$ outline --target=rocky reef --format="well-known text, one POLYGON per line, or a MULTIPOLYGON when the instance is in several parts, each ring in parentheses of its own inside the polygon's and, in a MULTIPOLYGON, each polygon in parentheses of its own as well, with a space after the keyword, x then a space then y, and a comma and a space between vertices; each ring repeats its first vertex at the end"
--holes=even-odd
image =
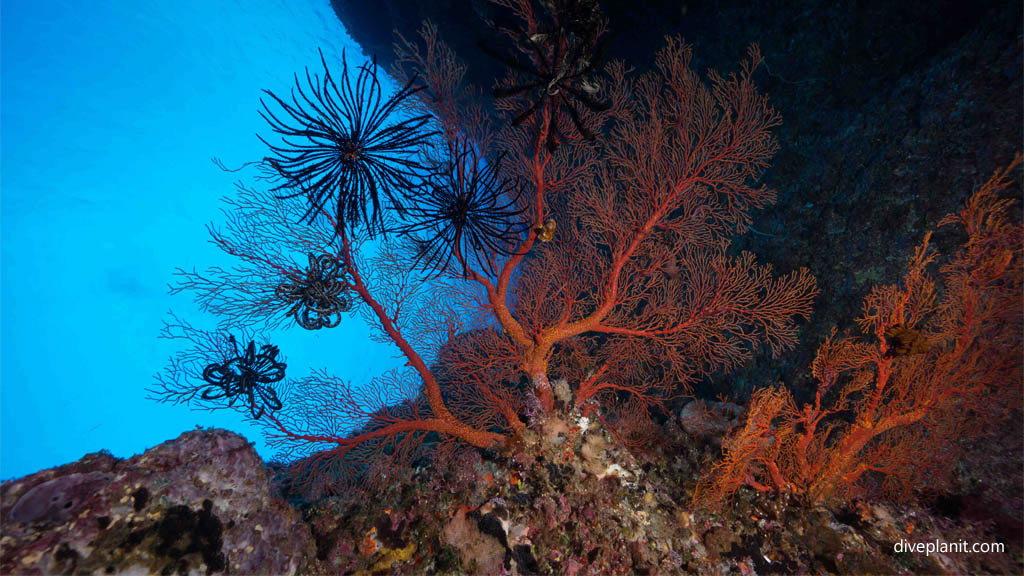
POLYGON ((0 572, 7 574, 301 574, 314 549, 313 539, 300 514, 282 500, 271 496, 269 477, 258 454, 244 437, 222 430, 195 430, 129 459, 118 459, 104 452, 89 454, 78 461, 3 483, 0 489, 0 513, 3 524, 0 561, 0 572))
MULTIPOLYGON (((552 418, 525 436, 523 442, 502 454, 469 450, 453 455, 446 465, 402 470, 370 497, 354 493, 307 501, 281 491, 288 484, 274 481, 281 468, 265 466, 242 436, 220 430, 194 430, 128 460, 97 453, 70 464, 2 484, 2 574, 630 574, 1009 573, 1015 552, 984 554, 912 554, 895 551, 894 541, 993 541, 992 527, 974 523, 961 507, 912 507, 863 502, 843 509, 811 508, 794 499, 743 491, 726 513, 708 514, 691 508, 689 500, 701 461, 718 453, 712 435, 729 427, 729 414, 689 435, 680 418, 661 425, 661 441, 627 449, 619 436, 578 413, 568 420, 552 418)), ((724 411, 707 410, 705 419, 724 411)))

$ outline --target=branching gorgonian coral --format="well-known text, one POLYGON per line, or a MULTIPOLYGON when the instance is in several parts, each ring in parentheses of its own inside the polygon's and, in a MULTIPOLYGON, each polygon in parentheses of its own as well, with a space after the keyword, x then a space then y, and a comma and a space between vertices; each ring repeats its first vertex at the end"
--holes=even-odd
POLYGON ((642 438, 643 426, 624 425, 711 372, 737 367, 764 342, 776 354, 794 345, 798 318, 808 316, 817 286, 804 269, 778 276, 748 253, 734 257, 725 249, 731 236, 749 222, 749 212, 772 203, 773 193, 756 183, 777 147, 772 132, 779 119, 750 79, 761 58, 756 48, 736 75, 710 74, 710 87, 690 70, 690 47, 671 38, 650 72, 634 76, 624 64, 608 66, 600 84, 593 76, 603 22, 592 0, 498 0, 516 15, 521 26, 501 27, 515 45, 495 108, 509 113, 509 124, 492 133, 484 116, 451 112, 476 93, 459 88, 460 66, 428 33, 425 48, 406 52, 429 90, 405 103, 430 115, 439 135, 428 136, 427 115, 384 127, 400 103, 415 91, 411 83, 386 102, 381 99, 374 67, 363 67, 355 84, 308 78, 287 103, 276 98, 289 122, 265 112, 284 142, 264 164, 280 181, 278 190, 262 193, 242 188, 231 203, 225 232, 212 228, 214 242, 238 262, 233 269, 185 272, 177 290, 197 290, 199 304, 222 320, 221 331, 264 323, 268 329, 300 317, 331 324, 343 293, 373 329, 372 337, 393 344, 405 362, 395 376, 376 380, 367 388, 322 373, 290 383, 242 385, 222 373, 245 363, 268 379, 274 356, 253 346, 242 356, 222 337, 179 356, 161 382, 164 396, 205 402, 249 399, 271 445, 312 464, 299 476, 334 486, 373 464, 391 475, 389 451, 406 463, 429 444, 493 450, 519 446, 527 428, 580 412, 614 415, 623 436, 642 438), (576 339, 587 344, 585 357, 567 356, 581 368, 572 372, 551 365, 557 351, 576 339), (273 388, 284 407, 276 411, 260 394, 257 385, 273 388), (578 374, 572 381, 551 383, 558 371, 578 374), (374 230, 394 232, 376 243, 366 242, 374 230), (309 255, 329 255, 337 264, 318 260, 305 267, 309 255), (610 136, 601 143, 589 143, 599 132, 610 136), (338 199, 337 210, 324 210, 330 198, 338 199), (513 126, 530 120, 530 131, 513 126), (426 278, 423 269, 445 273, 426 278))
POLYGON ((245 326, 274 330, 295 322, 307 329, 336 326, 340 319, 339 314, 354 308, 358 301, 345 288, 345 268, 338 258, 336 223, 331 215, 311 221, 300 221, 306 208, 300 198, 277 198, 272 191, 250 188, 239 184, 235 194, 224 199, 226 220, 222 226, 209 226, 213 243, 225 253, 239 258, 232 267, 210 267, 202 271, 179 269, 176 273, 178 280, 171 288, 171 293, 190 292, 202 310, 210 312, 218 318, 220 328, 225 330, 245 326), (307 264, 310 254, 316 255, 315 262, 307 264))

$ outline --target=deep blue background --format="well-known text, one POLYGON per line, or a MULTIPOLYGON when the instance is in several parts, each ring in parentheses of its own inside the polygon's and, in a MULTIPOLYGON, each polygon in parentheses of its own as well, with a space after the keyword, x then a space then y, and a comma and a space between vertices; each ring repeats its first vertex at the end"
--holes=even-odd
MULTIPOLYGON (((78 459, 84 454, 105 448, 124 458, 198 425, 224 427, 246 434, 268 458, 260 436, 231 411, 196 412, 147 400, 145 389, 176 348, 174 343, 155 338, 170 308, 198 327, 214 327, 213 319, 196 312, 189 295, 169 296, 166 288, 174 268, 232 264, 209 243, 204 224, 221 220, 219 198, 232 192, 236 175, 220 172, 209 160, 214 155, 233 167, 266 153, 255 132, 267 132, 257 112, 261 87, 287 93, 295 71, 319 66, 318 45, 336 64, 345 46, 351 65, 363 59, 325 0, 48 2, 3 0, 2 9, 0 159, 2 266, 0 273, 0 478, 7 479, 78 459)), ((302 376, 311 367, 325 367, 358 384, 396 364, 393 349, 369 342, 367 329, 356 316, 334 330, 309 333, 295 328, 273 338, 287 358, 290 376, 302 376)))

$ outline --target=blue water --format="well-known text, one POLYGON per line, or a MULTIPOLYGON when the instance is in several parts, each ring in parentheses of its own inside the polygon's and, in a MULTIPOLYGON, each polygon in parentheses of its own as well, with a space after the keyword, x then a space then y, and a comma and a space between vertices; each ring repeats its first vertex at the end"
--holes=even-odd
MULTIPOLYGON (((2 267, 0 277, 0 478, 8 479, 78 459, 86 453, 105 448, 124 458, 200 425, 224 427, 247 435, 266 458, 270 456, 257 432, 232 411, 196 412, 147 400, 145 391, 177 346, 156 337, 169 309, 200 327, 214 327, 213 319, 196 311, 188 295, 167 295, 174 267, 228 266, 233 262, 209 244, 204 225, 221 220, 219 197, 231 193, 236 175, 220 172, 209 160, 215 155, 231 166, 262 158, 266 151, 254 133, 268 133, 256 111, 261 87, 286 94, 294 72, 319 65, 318 46, 331 56, 346 48, 351 65, 363 58, 325 0, 48 2, 3 0, 0 159, 2 267)), ((290 376, 302 376, 312 367, 324 367, 358 384, 396 364, 393 348, 369 342, 367 329, 358 318, 346 318, 338 329, 310 333, 294 328, 271 338, 287 357, 290 376)))

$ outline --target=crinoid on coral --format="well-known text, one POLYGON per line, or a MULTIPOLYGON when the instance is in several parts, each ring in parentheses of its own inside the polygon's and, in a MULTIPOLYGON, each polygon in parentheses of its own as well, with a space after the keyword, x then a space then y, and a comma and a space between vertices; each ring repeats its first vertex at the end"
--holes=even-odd
POLYGON ((341 79, 336 83, 321 52, 324 74, 322 79, 306 70, 305 87, 297 75, 289 103, 268 90, 263 90, 282 110, 276 114, 263 99, 261 114, 282 141, 277 145, 260 138, 274 154, 262 161, 270 179, 278 183, 274 192, 285 192, 284 197, 305 196, 310 204, 304 218, 313 219, 333 200, 337 228, 364 226, 371 234, 384 230, 382 198, 400 213, 402 208, 401 194, 411 187, 415 173, 421 167, 416 157, 418 146, 433 134, 427 127, 429 115, 421 115, 398 119, 403 102, 422 88, 414 87, 415 77, 388 98, 384 97, 375 61, 360 66, 354 84, 349 78, 347 62, 343 52, 341 79))
MULTIPOLYGON (((295 225, 285 202, 262 202, 258 196, 243 196, 226 231, 212 230, 216 244, 240 262, 238 274, 194 275, 188 288, 201 292, 211 311, 241 329, 267 318, 291 320, 289 304, 276 293, 307 273, 294 265, 295 255, 329 254, 344 264, 344 284, 377 341, 395 345, 405 363, 367 385, 349 383, 324 371, 273 386, 284 407, 259 418, 270 444, 286 458, 306 458, 311 467, 297 477, 320 477, 309 485, 326 491, 377 476, 377 487, 390 489, 398 477, 391 455, 408 468, 415 460, 441 471, 451 467, 431 454, 461 446, 534 458, 535 445, 549 445, 570 460, 576 449, 567 441, 582 416, 606 419, 628 443, 648 442, 652 410, 716 372, 738 368, 762 346, 778 354, 795 346, 799 318, 807 318, 817 290, 813 278, 804 270, 776 276, 750 254, 733 255, 726 248, 753 211, 775 198, 758 180, 777 148, 772 130, 779 123, 775 113, 749 78, 761 59, 755 48, 739 74, 711 75, 709 85, 690 70, 690 48, 676 38, 656 58, 656 68, 634 78, 624 65, 610 69, 601 95, 613 104, 607 115, 574 103, 593 68, 591 48, 604 27, 592 3, 561 1, 548 5, 553 15, 524 13, 543 0, 502 0, 518 14, 529 33, 558 37, 533 39, 529 52, 552 77, 520 93, 543 91, 542 103, 518 114, 530 129, 498 126, 492 131, 489 116, 446 112, 469 98, 459 98, 461 71, 452 54, 431 44, 431 34, 414 60, 433 94, 408 102, 429 111, 441 133, 420 143, 418 158, 428 169, 403 193, 404 213, 383 215, 389 237, 384 242, 368 243, 368 232, 346 225, 336 230, 328 213, 308 226, 295 225), (570 371, 553 363, 558 345, 583 338, 588 344, 570 371), (579 129, 616 135, 598 145, 588 145, 579 129), (448 344, 465 334, 467 343, 454 352, 448 344), (419 460, 420 449, 446 446, 419 460), (563 106, 580 113, 577 128, 563 106), (555 155, 546 146, 561 139, 561 149, 555 155), (548 140, 549 125, 558 122, 554 140, 548 140)), ((171 326, 169 337, 183 337, 195 345, 174 358, 160 380, 159 398, 221 408, 233 398, 259 400, 258 389, 226 375, 236 354, 225 336, 171 326)), ((521 99, 505 97, 495 107, 515 114, 521 99)), ((255 363, 257 346, 237 364, 255 363)), ((608 466, 592 471, 599 481, 608 466)))
POLYGON ((411 237, 417 246, 415 264, 440 273, 449 270, 455 259, 463 274, 477 262, 493 273, 495 259, 502 254, 508 254, 526 226, 521 217, 528 207, 521 200, 519 179, 503 175, 501 167, 502 156, 491 162, 485 160, 474 144, 462 138, 448 143, 446 157, 439 160, 420 188, 412 194, 408 210, 409 223, 399 228, 400 232, 411 237))
POLYGON ((211 401, 227 400, 230 408, 241 397, 248 408, 253 419, 259 419, 265 411, 273 412, 281 409, 283 405, 274 389, 267 385, 281 381, 285 375, 286 364, 276 359, 280 349, 273 345, 262 345, 257 353, 255 341, 250 341, 244 353, 239 354, 234 336, 229 336, 229 340, 234 347, 236 355, 221 362, 215 362, 207 365, 202 374, 202 378, 208 385, 201 389, 200 395, 203 400, 211 401))
POLYGON ((344 293, 345 285, 343 280, 344 266, 329 254, 316 255, 310 252, 308 265, 304 277, 294 276, 277 288, 276 295, 291 306, 288 312, 302 328, 309 330, 336 327, 340 322, 341 314, 351 309, 351 302, 344 293))
POLYGON ((290 385, 284 381, 287 366, 277 346, 267 343, 257 344, 255 333, 244 327, 238 327, 240 337, 222 330, 209 330, 197 328, 172 314, 160 333, 160 338, 187 342, 191 346, 172 360, 165 370, 156 376, 156 385, 148 389, 151 399, 172 404, 186 404, 198 409, 211 410, 234 408, 242 411, 255 420, 282 409, 285 405, 284 398, 290 385), (239 341, 248 343, 243 350, 239 350, 239 341))
POLYGON ((535 9, 530 0, 507 0, 499 3, 511 9, 522 21, 516 24, 494 24, 496 29, 511 40, 514 50, 503 53, 481 43, 484 52, 506 65, 512 73, 511 77, 493 90, 495 97, 509 100, 508 107, 514 111, 513 125, 520 124, 548 105, 548 113, 542 117, 541 133, 546 133, 546 145, 552 152, 564 136, 559 125, 562 113, 566 114, 578 135, 588 140, 596 138, 587 114, 603 112, 611 105, 600 97, 600 83, 595 77, 602 59, 603 45, 600 39, 605 27, 595 0, 550 0, 541 2, 541 9, 535 9), (519 58, 519 53, 527 55, 525 62, 519 58))

